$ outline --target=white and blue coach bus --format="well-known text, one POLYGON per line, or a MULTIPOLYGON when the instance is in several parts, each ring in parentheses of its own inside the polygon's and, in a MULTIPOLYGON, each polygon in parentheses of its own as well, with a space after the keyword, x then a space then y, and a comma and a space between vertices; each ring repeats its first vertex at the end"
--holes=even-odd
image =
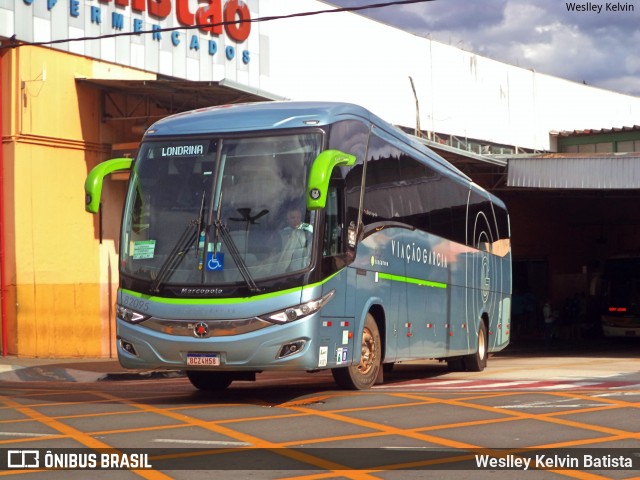
POLYGON ((130 169, 131 173, 123 216, 116 315, 118 356, 123 367, 134 369, 182 369, 198 390, 221 390, 236 380, 251 380, 261 371, 314 371, 330 368, 339 387, 362 390, 383 381, 383 365, 415 359, 442 359, 452 368, 479 371, 486 366, 488 354, 503 349, 509 342, 511 278, 510 226, 505 205, 424 145, 361 107, 345 103, 267 102, 200 109, 162 119, 147 130, 135 159, 112 159, 93 168, 86 181, 87 211, 98 212, 103 178, 113 171, 130 169))

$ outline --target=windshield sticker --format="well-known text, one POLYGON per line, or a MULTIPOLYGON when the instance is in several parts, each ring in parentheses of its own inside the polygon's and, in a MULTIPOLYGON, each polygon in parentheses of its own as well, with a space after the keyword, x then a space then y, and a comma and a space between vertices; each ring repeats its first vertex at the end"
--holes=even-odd
POLYGON ((145 241, 136 241, 134 242, 132 255, 134 260, 141 259, 150 259, 154 258, 154 256, 156 241, 154 240, 147 240, 145 241))
POLYGON ((208 252, 207 257, 206 270, 211 271, 220 271, 224 269, 224 253, 217 251, 219 252, 208 252))

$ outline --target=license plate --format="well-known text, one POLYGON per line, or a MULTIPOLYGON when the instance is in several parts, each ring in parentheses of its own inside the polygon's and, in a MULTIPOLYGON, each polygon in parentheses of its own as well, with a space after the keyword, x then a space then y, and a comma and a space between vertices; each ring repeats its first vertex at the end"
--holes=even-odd
POLYGON ((186 359, 186 364, 189 366, 220 366, 220 358, 219 354, 215 353, 188 353, 186 359))

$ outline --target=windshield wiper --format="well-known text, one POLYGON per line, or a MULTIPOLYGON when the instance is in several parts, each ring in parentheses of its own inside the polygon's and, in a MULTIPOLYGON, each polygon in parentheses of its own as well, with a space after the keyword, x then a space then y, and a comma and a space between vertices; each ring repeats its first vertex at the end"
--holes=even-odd
POLYGON ((214 224, 216 233, 218 233, 227 247, 233 259, 236 264, 241 275, 252 293, 256 293, 261 291, 253 279, 243 258, 230 234, 227 226, 221 220, 217 219, 214 224))
POLYGON ((205 205, 206 193, 207 192, 203 191, 200 210, 197 223, 197 227, 196 232, 198 236, 198 242, 196 246, 195 255, 199 262, 199 269, 203 270, 204 259, 206 248, 206 236, 204 231, 205 219, 204 221, 205 205), (204 250, 200 253, 200 246, 201 242, 204 250))
MULTIPOLYGON (((196 241, 196 250, 195 252, 196 258, 205 254, 199 251, 200 244, 199 239, 203 230, 206 192, 203 191, 200 210, 197 220, 190 221, 159 270, 157 275, 150 287, 151 291, 158 293, 162 284, 173 271, 179 266, 194 243, 196 241)), ((202 264, 202 259, 199 263, 202 264)))
MULTIPOLYGON (((251 292, 256 293, 262 291, 254 281, 242 256, 229 232, 228 227, 222 222, 221 217, 222 212, 220 206, 222 203, 222 191, 220 191, 218 202, 218 209, 213 214, 214 219, 213 222, 214 229, 213 236, 213 243, 216 247, 218 243, 218 236, 220 236, 223 242, 227 247, 240 273, 251 292)), ((259 213, 253 220, 265 215, 269 211, 264 211, 259 213)), ((241 213, 244 217, 245 215, 241 213)))
POLYGON ((193 244, 197 240, 199 232, 197 228, 200 223, 198 220, 192 220, 187 226, 162 265, 157 274, 150 287, 151 291, 158 293, 160 286, 166 279, 180 264, 193 244))

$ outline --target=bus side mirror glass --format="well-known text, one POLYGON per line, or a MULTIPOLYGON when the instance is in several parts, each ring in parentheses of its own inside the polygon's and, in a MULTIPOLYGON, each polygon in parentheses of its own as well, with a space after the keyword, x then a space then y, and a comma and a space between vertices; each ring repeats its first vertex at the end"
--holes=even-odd
POLYGON ((307 191, 307 208, 310 210, 316 210, 325 208, 327 199, 328 189, 329 183, 333 169, 338 166, 353 166, 357 158, 353 155, 347 154, 337 150, 327 150, 319 154, 314 161, 311 167, 309 175, 307 191))
POLYGON ((347 233, 347 238, 348 246, 351 248, 355 248, 357 242, 358 232, 356 227, 355 222, 351 221, 349 225, 347 233))
POLYGON ((102 162, 92 169, 88 175, 85 184, 85 211, 96 214, 99 209, 104 177, 116 171, 129 170, 133 160, 130 158, 117 158, 102 162))

